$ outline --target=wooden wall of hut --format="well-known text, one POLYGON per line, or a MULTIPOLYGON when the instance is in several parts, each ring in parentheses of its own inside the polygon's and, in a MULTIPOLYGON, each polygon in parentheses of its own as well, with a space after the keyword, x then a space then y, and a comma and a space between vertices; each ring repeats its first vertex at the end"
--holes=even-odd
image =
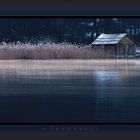
POLYGON ((128 44, 124 45, 121 45, 117 47, 117 58, 130 58, 135 57, 135 47, 131 45, 126 45, 128 44))

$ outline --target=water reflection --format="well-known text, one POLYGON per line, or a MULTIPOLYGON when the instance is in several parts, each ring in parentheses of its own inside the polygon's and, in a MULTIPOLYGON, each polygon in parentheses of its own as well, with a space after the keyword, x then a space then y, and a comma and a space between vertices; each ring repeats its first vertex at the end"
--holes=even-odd
POLYGON ((139 92, 140 88, 140 62, 136 60, 127 61, 123 60, 62 60, 56 61, 52 60, 34 61, 19 61, 0 61, 0 118, 0 122, 8 121, 13 122, 78 122, 123 122, 127 121, 132 122, 140 122, 140 96, 139 92))
POLYGON ((95 75, 97 82, 101 82, 104 83, 108 81, 109 80, 113 81, 112 82, 116 81, 121 80, 121 74, 120 76, 119 72, 115 72, 105 71, 95 71, 95 75))

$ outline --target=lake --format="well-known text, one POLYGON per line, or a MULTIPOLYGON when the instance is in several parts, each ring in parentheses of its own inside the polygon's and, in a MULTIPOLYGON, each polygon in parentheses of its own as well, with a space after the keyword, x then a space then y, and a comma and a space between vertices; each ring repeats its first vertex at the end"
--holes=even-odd
POLYGON ((0 60, 0 122, 31 122, 40 123, 44 122, 48 123, 50 122, 69 123, 71 122, 76 123, 80 122, 84 123, 105 122, 140 122, 140 60, 0 60))

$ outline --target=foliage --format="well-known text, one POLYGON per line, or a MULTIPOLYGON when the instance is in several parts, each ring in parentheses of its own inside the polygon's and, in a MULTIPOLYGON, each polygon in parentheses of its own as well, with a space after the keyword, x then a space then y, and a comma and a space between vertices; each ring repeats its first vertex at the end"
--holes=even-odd
POLYGON ((140 19, 130 18, 132 19, 124 18, 116 18, 118 19, 110 18, 96 18, 90 17, 92 18, 37 18, 19 18, 21 19, 13 18, 1 18, 0 21, 0 42, 4 41, 7 42, 13 42, 17 41, 24 42, 28 42, 32 40, 32 43, 37 43, 38 40, 45 40, 49 38, 51 38, 56 41, 55 42, 59 43, 66 42, 80 44, 78 43, 89 44, 100 34, 103 33, 119 33, 126 32, 130 35, 134 37, 139 43, 140 41, 140 19))

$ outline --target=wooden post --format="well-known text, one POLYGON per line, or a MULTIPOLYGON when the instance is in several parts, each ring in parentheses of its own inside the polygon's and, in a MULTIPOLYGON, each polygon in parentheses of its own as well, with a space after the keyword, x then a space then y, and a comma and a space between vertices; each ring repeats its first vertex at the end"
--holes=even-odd
POLYGON ((126 45, 124 46, 125 48, 125 59, 126 57, 126 45))
POLYGON ((116 53, 117 57, 118 60, 118 49, 119 47, 118 44, 116 50, 117 48, 116 52, 117 50, 117 55, 116 53))

